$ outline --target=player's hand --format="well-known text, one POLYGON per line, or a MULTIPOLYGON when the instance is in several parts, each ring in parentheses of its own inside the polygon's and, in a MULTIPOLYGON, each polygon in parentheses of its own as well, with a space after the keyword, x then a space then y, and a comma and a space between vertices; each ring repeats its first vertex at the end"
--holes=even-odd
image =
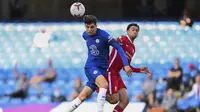
POLYGON ((147 73, 145 74, 150 73, 147 67, 141 67, 140 70, 142 73, 147 73))
POLYGON ((152 77, 152 75, 150 71, 149 71, 147 67, 141 67, 140 70, 141 72, 147 74, 148 77, 152 77))
POLYGON ((152 74, 150 72, 148 73, 147 74, 148 78, 152 78, 152 74))
POLYGON ((126 66, 124 66, 124 70, 128 76, 131 76, 133 71, 132 70, 130 66, 128 65, 126 66))

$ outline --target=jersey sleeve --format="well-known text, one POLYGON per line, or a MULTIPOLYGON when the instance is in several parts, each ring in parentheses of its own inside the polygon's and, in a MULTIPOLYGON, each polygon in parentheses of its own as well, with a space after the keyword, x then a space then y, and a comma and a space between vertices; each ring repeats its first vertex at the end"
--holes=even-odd
POLYGON ((117 41, 107 33, 105 33, 105 36, 109 45, 110 45, 117 50, 122 60, 124 66, 130 65, 128 63, 128 61, 124 52, 124 51, 117 41))
POLYGON ((83 32, 82 36, 85 41, 86 39, 86 32, 83 32))
POLYGON ((123 41, 122 36, 115 38, 116 42, 117 41, 121 46, 123 41))
POLYGON ((140 73, 140 71, 141 73, 140 68, 135 68, 132 66, 130 66, 133 71, 133 72, 140 73))

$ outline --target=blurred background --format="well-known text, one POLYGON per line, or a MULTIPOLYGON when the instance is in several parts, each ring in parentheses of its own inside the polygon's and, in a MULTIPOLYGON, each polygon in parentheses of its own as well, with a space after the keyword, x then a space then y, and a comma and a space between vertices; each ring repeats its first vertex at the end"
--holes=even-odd
MULTIPOLYGON (((200 33, 200 1, 198 0, 0 0, 0 93, 0 107, 6 112, 35 112, 35 106, 38 112, 47 112, 56 105, 63 101, 71 101, 80 93, 87 80, 84 73, 84 65, 87 58, 87 49, 84 41, 81 36, 84 30, 84 25, 81 20, 73 17, 69 11, 71 4, 78 1, 84 4, 86 9, 86 14, 92 14, 98 17, 99 21, 98 26, 107 31, 115 37, 122 35, 126 35, 125 29, 128 24, 133 22, 139 24, 140 30, 138 37, 135 42, 136 52, 131 64, 135 67, 147 66, 153 74, 153 77, 148 79, 146 74, 134 73, 132 77, 127 77, 124 71, 121 71, 121 75, 128 89, 129 98, 131 103, 136 104, 142 102, 146 104, 143 111, 158 112, 162 112, 166 111, 173 112, 199 112, 200 102, 200 33), (38 42, 37 38, 43 38, 42 46, 34 45, 34 42, 38 42)), ((95 93, 85 102, 96 102, 96 93, 95 93)))
POLYGON ((184 10, 187 10, 187 14, 192 17, 196 20, 200 20, 199 10, 200 0, 94 0, 66 0, 50 0, 46 1, 36 0, 0 0, 1 9, 0 12, 0 20, 5 21, 14 21, 18 20, 23 21, 70 21, 75 19, 70 15, 69 8, 71 4, 78 1, 83 3, 85 5, 87 14, 92 14, 97 15, 100 20, 114 20, 118 21, 127 20, 152 21, 167 21, 176 20, 183 16, 184 10), (107 13, 101 13, 105 11, 107 13))

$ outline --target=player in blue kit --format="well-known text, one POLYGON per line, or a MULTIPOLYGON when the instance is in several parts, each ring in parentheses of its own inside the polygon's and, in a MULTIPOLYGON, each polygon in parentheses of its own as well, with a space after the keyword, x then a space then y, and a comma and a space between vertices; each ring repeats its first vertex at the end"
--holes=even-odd
POLYGON ((82 36, 86 42, 88 50, 88 57, 87 61, 85 65, 85 73, 88 79, 88 81, 86 85, 82 91, 77 98, 73 100, 70 104, 70 108, 66 111, 69 112, 74 111, 81 103, 97 89, 97 87, 99 88, 99 92, 97 98, 97 112, 103 112, 103 108, 105 103, 106 94, 108 86, 108 84, 105 78, 106 72, 108 67, 109 55, 109 47, 110 45, 114 47, 119 53, 123 62, 125 73, 126 71, 127 75, 131 75, 132 70, 129 65, 124 52, 120 45, 105 31, 98 28, 97 27, 97 19, 95 16, 91 15, 86 15, 82 18, 85 24, 86 31, 84 32, 82 36))

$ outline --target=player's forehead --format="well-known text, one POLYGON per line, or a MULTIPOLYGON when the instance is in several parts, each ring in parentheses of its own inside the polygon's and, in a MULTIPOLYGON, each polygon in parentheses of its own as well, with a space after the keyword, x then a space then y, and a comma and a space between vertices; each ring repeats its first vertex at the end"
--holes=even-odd
POLYGON ((97 25, 94 23, 87 24, 86 22, 85 26, 89 27, 93 27, 97 25))
POLYGON ((133 25, 133 26, 130 27, 129 30, 131 29, 131 30, 135 29, 133 30, 139 30, 139 28, 138 27, 133 25))

